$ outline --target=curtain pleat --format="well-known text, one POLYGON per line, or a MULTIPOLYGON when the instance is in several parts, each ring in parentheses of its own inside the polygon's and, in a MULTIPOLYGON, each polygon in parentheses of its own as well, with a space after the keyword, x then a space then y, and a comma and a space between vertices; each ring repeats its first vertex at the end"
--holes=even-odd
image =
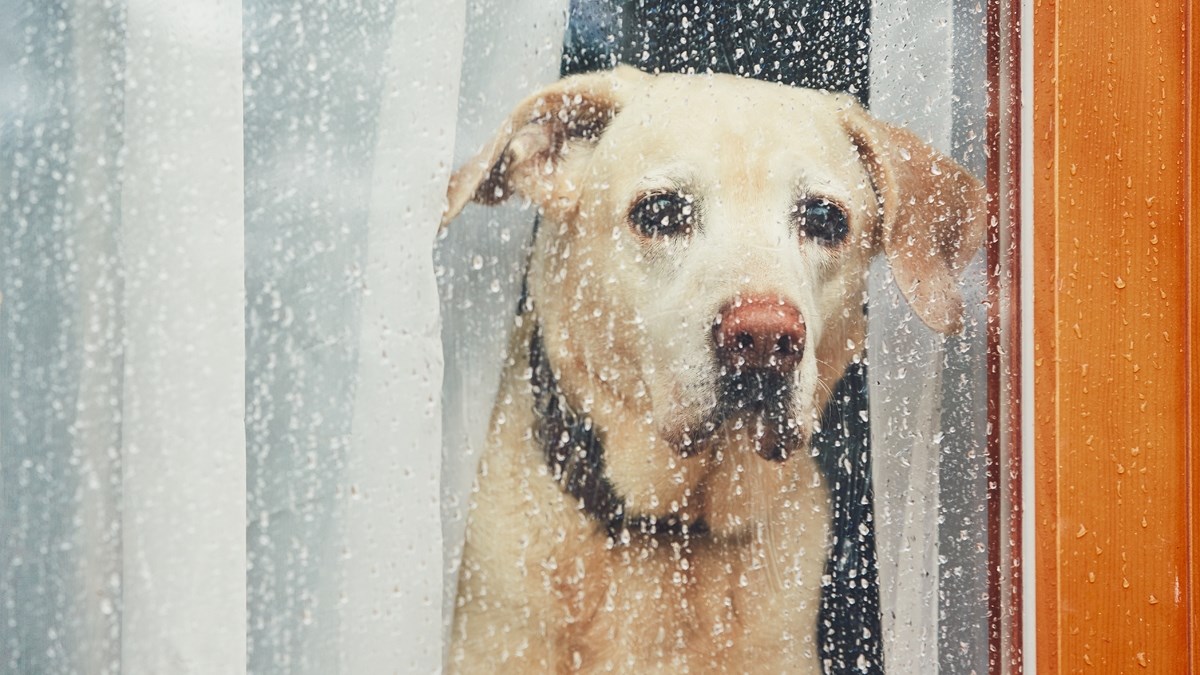
POLYGON ((442 656, 443 544, 440 513, 442 425, 441 402, 443 357, 440 336, 439 303, 432 256, 454 149, 465 12, 465 1, 419 0, 397 12, 383 66, 384 75, 370 189, 366 260, 361 286, 361 312, 355 401, 338 518, 343 549, 340 619, 339 673, 403 672, 428 673, 440 671, 442 656))
POLYGON ((132 0, 127 3, 125 124, 121 236, 123 252, 124 385, 118 410, 122 424, 122 673, 236 673, 245 671, 246 611, 246 520, 244 368, 245 363, 243 225, 241 6, 239 0, 219 0, 201 5, 132 0))

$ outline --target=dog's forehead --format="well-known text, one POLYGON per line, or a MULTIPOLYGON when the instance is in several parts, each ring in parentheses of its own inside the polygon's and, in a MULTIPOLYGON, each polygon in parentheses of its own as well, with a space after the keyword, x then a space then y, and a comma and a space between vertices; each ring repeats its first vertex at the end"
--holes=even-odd
POLYGON ((856 148, 841 122, 841 111, 851 103, 845 98, 820 92, 726 76, 659 76, 630 94, 606 135, 603 154, 630 179, 636 174, 678 173, 701 181, 774 183, 825 186, 859 182, 847 166, 857 163, 856 148))

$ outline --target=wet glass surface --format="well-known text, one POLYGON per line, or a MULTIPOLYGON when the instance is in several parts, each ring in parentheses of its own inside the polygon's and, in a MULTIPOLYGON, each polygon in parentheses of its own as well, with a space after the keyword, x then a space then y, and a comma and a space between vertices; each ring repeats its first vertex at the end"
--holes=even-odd
MULTIPOLYGON (((540 590, 559 599, 599 584, 597 616, 628 606, 631 618, 667 607, 665 600, 641 608, 623 589, 672 597, 703 585, 702 572, 745 564, 752 591, 697 592, 661 623, 624 634, 629 617, 568 642, 562 617, 503 625, 550 645, 559 669, 754 669, 732 657, 748 616, 786 627, 776 646, 744 653, 800 655, 828 672, 988 672, 996 589, 986 566, 999 543, 989 531, 987 243, 972 240, 965 254, 952 234, 915 230, 921 244, 883 233, 885 191, 929 149, 931 185, 958 167, 982 180, 988 174, 985 6, 961 1, 215 2, 212 7, 169 7, 150 3, 0 2, 0 672, 119 672, 189 666, 221 672, 244 651, 247 672, 425 672, 459 664, 457 645, 475 637, 461 619, 472 579, 498 578, 489 563, 556 581, 540 590), (723 125, 740 124, 739 140, 709 154, 712 166, 809 142, 787 206, 777 209, 780 235, 705 248, 727 210, 739 204, 765 228, 766 201, 729 182, 705 184, 699 168, 672 183, 641 174, 637 197, 622 203, 600 237, 562 245, 567 232, 587 232, 505 168, 439 231, 449 177, 489 144, 523 98, 565 77, 598 77, 624 65, 649 74, 689 75, 678 96, 693 97, 697 134, 675 152, 679 158, 723 125), (535 460, 511 494, 521 507, 501 522, 511 541, 537 540, 558 528, 522 531, 556 508, 607 504, 581 538, 596 535, 596 550, 547 553, 536 560, 470 557, 469 522, 500 487, 486 448, 507 442, 506 433, 537 441, 535 460), (738 466, 727 502, 796 504, 811 479, 828 501, 813 498, 820 515, 789 531, 767 521, 722 540, 717 489, 701 480, 677 494, 670 485, 688 466, 738 466), (837 99, 840 134, 779 127, 764 100, 810 88, 837 99), (706 414, 677 427, 656 377, 709 372, 706 414), (909 260, 951 261, 952 295, 962 295, 961 332, 941 329, 923 289, 940 282, 925 269, 914 275, 909 260), (681 622, 716 647, 697 661, 665 636, 613 658, 606 645, 681 622), (616 441, 675 447, 670 459, 645 451, 662 480, 642 490, 620 459, 616 441), (773 84, 711 113, 703 94, 709 73, 773 84), (644 296, 676 297, 677 322, 630 312, 630 279, 655 280, 644 296), (614 419, 598 395, 576 396, 596 382, 621 392, 637 378, 641 413, 614 419), (781 259, 818 271, 795 286, 801 294, 819 285, 829 316, 796 299, 782 272, 754 277, 781 259), (709 274, 695 274, 692 289, 726 284, 723 296, 695 301, 671 281, 689 273, 689 255, 707 250, 709 274), (800 375, 814 354, 834 353, 828 327, 842 320, 859 327, 840 339, 835 373, 800 375), (801 481, 770 483, 762 466, 816 468, 801 481), (680 547, 662 578, 629 558, 665 561, 659 548, 680 547), (815 601, 775 606, 791 585, 818 590, 815 601), (879 144, 870 130, 906 127, 916 135, 879 144), (765 256, 740 272, 724 268, 739 250, 765 256), (737 617, 695 607, 737 598, 737 617), (700 552, 750 542, 728 560, 700 552), (844 293, 826 280, 849 263, 844 293), (640 434, 618 435, 620 425, 645 424, 640 434), (774 575, 760 588, 753 576, 764 568, 774 575)), ((567 174, 554 152, 626 152, 617 166, 638 166, 673 129, 659 126, 668 106, 637 115, 646 132, 640 147, 602 145, 623 114, 588 90, 534 126, 564 123, 544 179, 554 183, 567 174)), ((900 206, 957 199, 956 187, 907 194, 900 206)), ((481 582, 469 591, 498 604, 511 588, 481 582)), ((949 208, 930 227, 967 218, 961 208, 949 208)), ((518 659, 517 649, 498 648, 494 660, 518 659)), ((795 167, 773 164, 767 182, 795 167)))

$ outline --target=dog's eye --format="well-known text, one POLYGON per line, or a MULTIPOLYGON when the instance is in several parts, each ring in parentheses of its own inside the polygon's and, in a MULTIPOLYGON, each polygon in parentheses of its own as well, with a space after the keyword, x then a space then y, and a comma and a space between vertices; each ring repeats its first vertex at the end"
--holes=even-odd
POLYGON ((849 226, 848 219, 845 213, 839 206, 825 199, 816 198, 802 203, 798 207, 798 217, 799 229, 802 236, 813 240, 822 245, 833 246, 841 243, 849 235, 849 226))
POLYGON ((640 235, 647 237, 671 236, 690 233, 693 225, 695 209, 692 198, 678 193, 655 193, 644 196, 636 202, 630 211, 629 217, 632 224, 640 235))

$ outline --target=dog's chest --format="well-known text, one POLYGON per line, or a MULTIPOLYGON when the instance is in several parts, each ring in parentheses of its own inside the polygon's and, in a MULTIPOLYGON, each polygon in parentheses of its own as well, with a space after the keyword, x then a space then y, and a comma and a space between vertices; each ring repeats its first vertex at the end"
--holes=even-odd
POLYGON ((511 672, 739 673, 744 672, 819 673, 815 635, 824 557, 795 545, 801 538, 784 523, 750 541, 721 545, 707 538, 692 541, 632 539, 628 544, 613 544, 594 520, 578 510, 572 499, 535 466, 516 460, 523 452, 497 455, 487 469, 492 480, 482 485, 471 528, 459 621, 466 633, 461 643, 468 653, 477 651, 481 665, 509 652, 515 659, 511 672))
POLYGON ((795 557, 755 545, 719 546, 710 542, 687 544, 677 542, 640 542, 614 549, 584 551, 563 549, 552 565, 556 570, 548 580, 557 616, 560 671, 636 672, 817 672, 812 622, 819 599, 819 580, 806 578, 795 557))
POLYGON ((524 386, 502 391, 493 437, 482 464, 470 522, 458 600, 455 653, 461 653, 463 672, 486 672, 499 663, 503 672, 737 673, 742 672, 820 673, 815 635, 825 554, 823 524, 824 509, 787 509, 770 520, 770 525, 732 541, 701 535, 686 540, 678 535, 653 539, 634 534, 628 542, 610 542, 604 527, 551 477, 541 451, 534 441, 533 419, 524 386))

